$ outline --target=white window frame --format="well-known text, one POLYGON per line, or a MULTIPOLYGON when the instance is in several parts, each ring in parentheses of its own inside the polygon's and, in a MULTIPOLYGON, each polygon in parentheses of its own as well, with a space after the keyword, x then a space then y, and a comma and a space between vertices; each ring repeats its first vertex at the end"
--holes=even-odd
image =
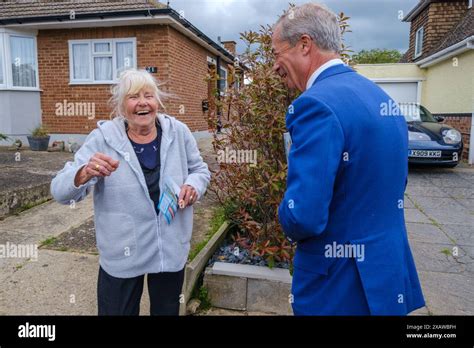
MULTIPOLYGON (((221 65, 219 68, 225 71, 224 88, 224 90, 220 90, 219 93, 220 91, 221 96, 225 94, 228 88, 228 71, 225 67, 221 65)), ((222 76, 220 74, 220 70, 219 72, 219 76, 220 80, 222 80, 222 76)))
POLYGON ((92 55, 91 40, 70 40, 68 41, 69 55, 69 67, 70 79, 70 83, 85 84, 90 83, 93 79, 93 65, 92 67, 93 62, 92 55), (73 58, 73 50, 72 48, 73 44, 86 44, 88 45, 89 57, 89 79, 74 79, 73 58))
POLYGON ((0 35, 0 55, 2 58, 2 60, 0 66, 0 70, 2 73, 3 79, 4 80, 0 82, 0 88, 6 88, 6 79, 7 81, 6 72, 5 62, 6 58, 6 50, 4 44, 4 36, 1 32, 0 35))
POLYGON ((137 54, 136 37, 131 37, 129 38, 105 39, 75 40, 68 40, 69 56, 69 69, 70 85, 99 84, 115 84, 118 80, 116 76, 117 74, 117 63, 116 44, 125 42, 132 43, 133 47, 132 49, 133 55, 133 66, 130 68, 137 68, 137 54), (72 46, 75 44, 83 44, 87 43, 89 47, 89 79, 74 79, 73 70, 73 61, 72 46), (94 57, 112 57, 112 80, 96 80, 94 74, 94 57), (110 43, 111 51, 107 52, 94 52, 94 43, 110 43))
POLYGON ((131 40, 133 45, 132 49, 132 52, 134 56, 134 66, 129 68, 137 68, 137 58, 136 39, 134 38, 130 39, 126 38, 124 39, 114 39, 113 48, 113 54, 112 58, 113 62, 113 76, 116 81, 117 77, 117 64, 116 47, 117 43, 124 43, 131 42, 131 40))
POLYGON ((472 7, 473 4, 473 0, 469 0, 468 5, 468 9, 472 7))
POLYGON ((35 34, 27 34, 23 32, 11 31, 0 31, 0 52, 3 46, 3 64, 4 80, 3 84, 0 84, 0 90, 32 91, 40 91, 39 84, 40 86, 39 77, 39 67, 37 45, 37 38, 35 34), (35 75, 35 87, 31 87, 13 86, 13 80, 11 64, 12 64, 11 57, 11 51, 10 38, 13 37, 22 37, 26 38, 33 39, 33 43, 34 47, 36 68, 35 75))
POLYGON ((106 84, 112 82, 116 79, 116 69, 115 60, 116 56, 115 47, 115 42, 112 42, 112 40, 106 40, 102 39, 100 40, 91 40, 90 50, 91 54, 90 59, 91 59, 91 63, 90 67, 92 75, 90 75, 94 82, 102 84, 106 84), (95 76, 94 63, 95 58, 101 58, 99 57, 111 58, 112 64, 112 80, 97 80, 95 76), (95 43, 108 43, 110 46, 110 51, 106 52, 95 52, 95 43))
POLYGON ((422 55, 423 51, 423 42, 424 32, 424 28, 423 26, 417 30, 415 34, 415 45, 414 50, 415 50, 414 54, 414 58, 416 58, 422 55), (421 34, 418 33, 422 32, 421 33, 421 34), (419 47, 419 52, 418 50, 419 47))

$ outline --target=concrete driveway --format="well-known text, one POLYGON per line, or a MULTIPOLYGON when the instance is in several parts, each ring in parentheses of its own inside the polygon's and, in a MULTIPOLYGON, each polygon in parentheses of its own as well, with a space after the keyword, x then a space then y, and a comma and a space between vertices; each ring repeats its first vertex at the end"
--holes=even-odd
POLYGON ((416 314, 445 315, 474 315, 474 168, 461 167, 452 169, 432 168, 411 168, 410 170, 405 202, 405 217, 410 243, 415 260, 425 297, 426 307, 416 312, 416 314))

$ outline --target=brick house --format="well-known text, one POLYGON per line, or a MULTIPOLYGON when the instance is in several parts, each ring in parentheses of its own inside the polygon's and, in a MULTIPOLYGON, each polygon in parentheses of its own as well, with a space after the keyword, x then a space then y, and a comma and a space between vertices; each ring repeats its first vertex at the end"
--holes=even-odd
POLYGON ((399 64, 381 64, 361 65, 357 66, 359 71, 376 82, 399 102, 417 102, 428 108, 434 115, 446 117, 444 122, 456 128, 462 133, 465 146, 463 154, 463 159, 469 159, 469 163, 474 163, 474 151, 469 151, 469 147, 473 140, 474 126, 473 118, 474 96, 474 17, 472 5, 472 0, 420 0, 416 6, 407 13, 402 20, 410 24, 409 47, 399 64))
POLYGON ((0 1, 0 105, 0 133, 26 141, 25 137, 30 131, 41 123, 47 128, 54 140, 73 140, 81 143, 99 119, 109 119, 110 111, 107 103, 110 96, 110 89, 121 71, 129 67, 146 68, 163 84, 162 89, 176 97, 166 101, 166 112, 185 122, 194 133, 207 132, 208 127, 207 118, 212 109, 207 111, 206 102, 216 88, 223 92, 229 85, 228 66, 234 63, 235 41, 215 43, 184 18, 184 14, 154 0, 120 1, 93 0, 71 1, 28 0, 23 2, 0 1), (217 86, 211 86, 206 77, 213 68, 220 74, 217 86))

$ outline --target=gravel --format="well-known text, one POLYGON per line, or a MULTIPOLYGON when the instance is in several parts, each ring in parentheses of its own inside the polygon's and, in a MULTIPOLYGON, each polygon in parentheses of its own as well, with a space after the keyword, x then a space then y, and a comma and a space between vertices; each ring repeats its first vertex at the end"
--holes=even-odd
MULTIPOLYGON (((222 262, 251 265, 268 267, 269 265, 267 261, 263 257, 256 255, 252 256, 249 250, 244 248, 240 248, 236 243, 231 241, 227 239, 217 250, 208 262, 208 266, 212 266, 216 262, 222 262)), ((274 265, 275 268, 280 268, 289 269, 289 262, 275 262, 274 265)))

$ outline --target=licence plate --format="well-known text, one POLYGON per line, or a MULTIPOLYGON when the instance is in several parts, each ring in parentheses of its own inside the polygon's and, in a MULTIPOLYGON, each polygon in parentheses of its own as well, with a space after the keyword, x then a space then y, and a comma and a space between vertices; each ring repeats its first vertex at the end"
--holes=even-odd
POLYGON ((441 151, 420 150, 409 150, 408 156, 410 157, 427 158, 440 158, 441 156, 441 151))

